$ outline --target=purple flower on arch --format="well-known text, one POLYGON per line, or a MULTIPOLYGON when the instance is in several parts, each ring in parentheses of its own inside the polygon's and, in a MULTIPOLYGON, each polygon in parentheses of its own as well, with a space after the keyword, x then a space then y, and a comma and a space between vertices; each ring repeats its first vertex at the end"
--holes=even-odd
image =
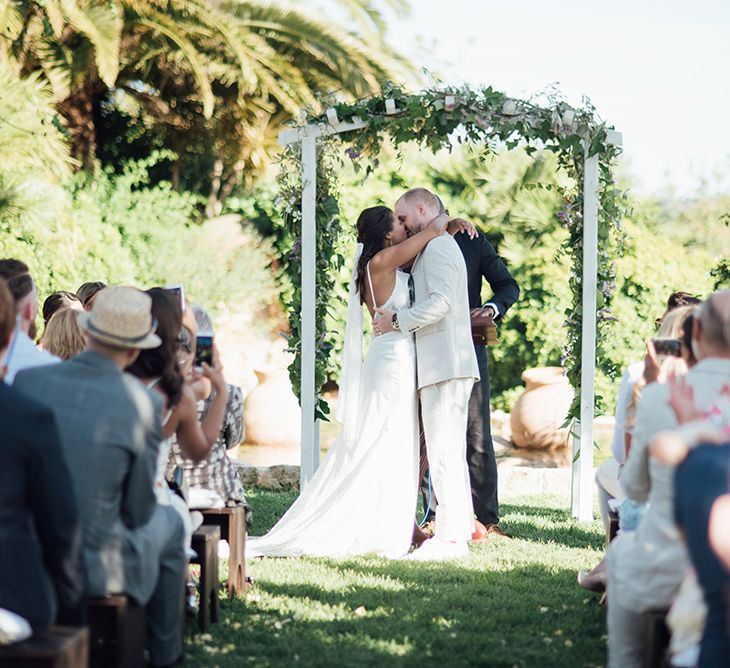
POLYGON ((301 248, 301 239, 297 239, 294 244, 289 254, 289 259, 293 261, 299 259, 299 255, 301 248))
POLYGON ((361 153, 358 151, 353 147, 350 147, 345 150, 345 154, 353 161, 360 157, 361 153))

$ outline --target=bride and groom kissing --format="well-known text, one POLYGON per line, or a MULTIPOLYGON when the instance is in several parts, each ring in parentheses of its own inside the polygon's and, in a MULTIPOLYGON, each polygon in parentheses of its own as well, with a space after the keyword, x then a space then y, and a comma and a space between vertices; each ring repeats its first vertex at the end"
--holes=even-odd
POLYGON ((266 536, 248 540, 247 556, 349 556, 372 553, 391 558, 440 560, 464 557, 475 525, 466 444, 468 406, 474 383, 479 381, 480 371, 472 339, 465 259, 453 236, 460 231, 476 237, 476 230, 462 219, 450 220, 437 196, 420 187, 402 194, 393 211, 383 205, 365 209, 357 219, 357 249, 350 288, 337 417, 344 427, 322 464, 292 506, 266 536), (438 500, 434 535, 409 555, 419 484, 419 398, 433 489, 438 500), (373 319, 373 338, 363 361, 363 304, 373 319))

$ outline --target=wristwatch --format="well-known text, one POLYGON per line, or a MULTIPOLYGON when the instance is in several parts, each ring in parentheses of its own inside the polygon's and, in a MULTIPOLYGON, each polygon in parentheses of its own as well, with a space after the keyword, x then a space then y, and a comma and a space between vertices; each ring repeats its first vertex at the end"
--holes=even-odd
POLYGON ((398 321, 397 313, 394 313, 392 317, 392 323, 391 323, 394 330, 400 330, 400 325, 398 321))

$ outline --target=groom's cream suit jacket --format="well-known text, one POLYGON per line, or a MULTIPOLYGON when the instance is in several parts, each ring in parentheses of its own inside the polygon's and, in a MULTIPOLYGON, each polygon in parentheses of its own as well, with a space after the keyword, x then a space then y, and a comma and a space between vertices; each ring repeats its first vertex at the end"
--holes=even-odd
POLYGON ((468 298, 466 266, 463 256, 451 234, 445 233, 430 242, 417 258, 411 270, 415 289, 414 307, 397 313, 401 331, 416 333, 418 389, 451 379, 480 379, 478 365, 471 336, 470 313, 468 298))

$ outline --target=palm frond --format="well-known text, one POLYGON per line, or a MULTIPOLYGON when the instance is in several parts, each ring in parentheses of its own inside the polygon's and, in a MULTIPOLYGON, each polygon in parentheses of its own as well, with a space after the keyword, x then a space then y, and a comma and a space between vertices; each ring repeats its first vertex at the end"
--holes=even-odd
POLYGON ((87 38, 94 47, 96 64, 101 78, 108 86, 113 86, 116 79, 119 67, 119 46, 123 23, 122 18, 117 10, 113 5, 105 4, 96 4, 81 8, 74 0, 61 0, 62 9, 71 26, 87 38))
POLYGON ((190 66, 191 72, 198 86, 203 107, 203 113, 208 119, 212 116, 215 100, 209 78, 205 70, 202 59, 195 46, 182 32, 178 30, 176 24, 159 16, 155 19, 144 17, 139 17, 139 23, 152 29, 165 36, 176 45, 190 66))

